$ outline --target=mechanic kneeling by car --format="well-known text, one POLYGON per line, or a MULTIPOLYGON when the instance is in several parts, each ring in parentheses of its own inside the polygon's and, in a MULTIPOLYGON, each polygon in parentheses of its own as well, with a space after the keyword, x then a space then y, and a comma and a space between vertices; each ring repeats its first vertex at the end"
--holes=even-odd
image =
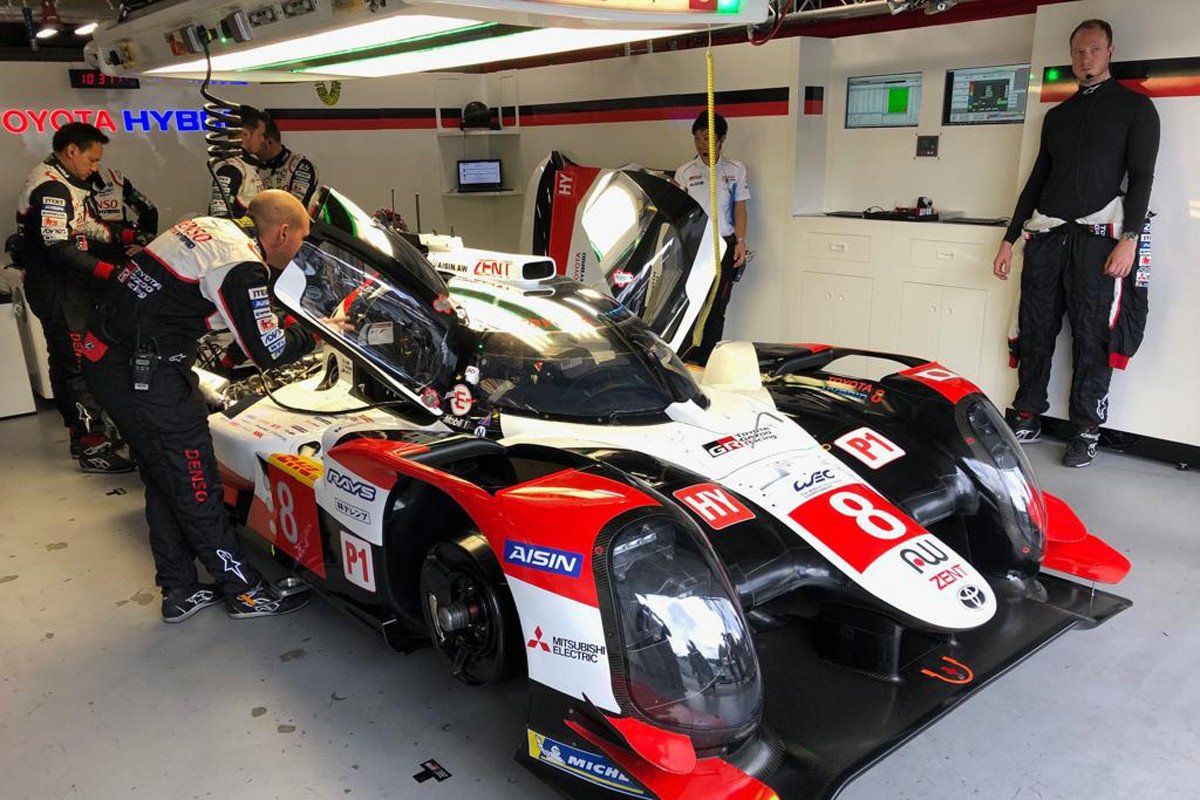
POLYGON ((88 386, 125 434, 138 461, 146 492, 146 515, 158 583, 163 592, 162 616, 165 622, 179 622, 206 607, 224 601, 231 618, 249 618, 293 612, 308 602, 304 595, 280 597, 243 557, 223 505, 221 482, 207 418, 208 412, 193 369, 200 337, 209 330, 228 328, 257 368, 287 365, 314 349, 314 339, 297 325, 284 330, 270 307, 270 269, 283 270, 295 256, 310 228, 304 205, 286 191, 266 190, 254 197, 243 220, 200 217, 179 222, 144 248, 118 275, 92 319, 84 341, 85 375, 88 386), (197 557, 218 584, 200 584, 195 561, 197 557))

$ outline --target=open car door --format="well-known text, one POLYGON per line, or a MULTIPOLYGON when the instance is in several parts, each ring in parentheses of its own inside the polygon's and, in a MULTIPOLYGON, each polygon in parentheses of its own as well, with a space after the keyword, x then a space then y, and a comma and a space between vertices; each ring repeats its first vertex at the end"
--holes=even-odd
POLYGON ((685 351, 691 343, 692 327, 714 288, 717 273, 708 214, 688 194, 664 179, 641 169, 604 169, 576 164, 555 151, 535 169, 527 198, 520 250, 553 258, 558 272, 611 295, 638 316, 679 354, 685 351))
POLYGON ((415 247, 394 232, 383 227, 345 197, 323 186, 310 208, 313 220, 311 233, 294 259, 278 278, 273 289, 280 304, 313 326, 324 340, 397 395, 413 401, 437 416, 441 414, 459 363, 460 321, 444 281, 415 247))

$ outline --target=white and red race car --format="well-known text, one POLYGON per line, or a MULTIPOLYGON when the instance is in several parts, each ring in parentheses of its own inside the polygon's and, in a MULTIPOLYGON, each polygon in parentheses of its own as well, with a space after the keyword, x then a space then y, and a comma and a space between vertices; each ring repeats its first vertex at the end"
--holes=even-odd
POLYGON ((560 276, 546 257, 439 273, 413 244, 376 224, 336 192, 321 190, 312 236, 274 285, 278 302, 319 333, 331 353, 316 374, 263 395, 249 393, 211 418, 227 501, 249 538, 269 546, 279 562, 402 651, 432 642, 450 670, 471 685, 527 673, 531 693, 522 761, 571 796, 813 800, 834 797, 848 781, 958 703, 1071 627, 1094 627, 1130 603, 1048 569, 1088 580, 1118 582, 1129 562, 1088 532, 1064 503, 1043 491, 996 408, 966 379, 923 359, 874 354, 901 362, 901 370, 876 382, 831 373, 831 362, 855 352, 824 345, 720 344, 703 373, 682 365, 671 344, 682 343, 714 273, 693 280, 704 225, 667 182, 642 174, 592 174, 593 191, 574 203, 584 218, 595 201, 629 212, 626 224, 606 215, 594 246, 607 288, 560 276), (618 187, 629 202, 602 199, 603 186, 618 187), (604 254, 645 251, 635 263, 604 254), (612 298, 622 288, 638 314, 612 298))

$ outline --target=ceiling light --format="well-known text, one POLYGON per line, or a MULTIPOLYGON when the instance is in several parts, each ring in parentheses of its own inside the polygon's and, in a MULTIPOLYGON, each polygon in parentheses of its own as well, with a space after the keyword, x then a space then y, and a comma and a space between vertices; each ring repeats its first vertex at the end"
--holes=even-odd
POLYGON ((94 22, 89 22, 74 29, 74 34, 78 36, 89 36, 93 34, 98 27, 98 22, 92 21, 94 22))
MULTIPOLYGON (((212 56, 213 72, 248 70, 296 60, 299 53, 307 59, 356 52, 366 49, 484 25, 481 21, 423 15, 400 15, 235 52, 212 56)), ((150 70, 150 74, 201 73, 205 72, 205 61, 200 59, 150 70)))
POLYGON ((42 27, 35 33, 36 38, 44 40, 57 35, 60 31, 62 27, 61 22, 54 0, 43 0, 42 5, 42 27))
POLYGON ((631 30, 543 28, 526 30, 481 40, 447 45, 391 55, 355 59, 340 63, 298 68, 293 72, 355 77, 379 77, 446 69, 560 53, 672 36, 682 32, 678 30, 631 30))

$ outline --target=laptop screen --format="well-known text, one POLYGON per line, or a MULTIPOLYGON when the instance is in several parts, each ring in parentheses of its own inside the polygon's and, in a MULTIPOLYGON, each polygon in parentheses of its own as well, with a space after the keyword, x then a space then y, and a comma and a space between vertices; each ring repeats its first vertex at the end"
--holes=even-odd
POLYGON ((497 159, 485 159, 481 160, 458 160, 458 181, 460 191, 466 191, 490 188, 500 188, 502 183, 501 161, 497 159))

